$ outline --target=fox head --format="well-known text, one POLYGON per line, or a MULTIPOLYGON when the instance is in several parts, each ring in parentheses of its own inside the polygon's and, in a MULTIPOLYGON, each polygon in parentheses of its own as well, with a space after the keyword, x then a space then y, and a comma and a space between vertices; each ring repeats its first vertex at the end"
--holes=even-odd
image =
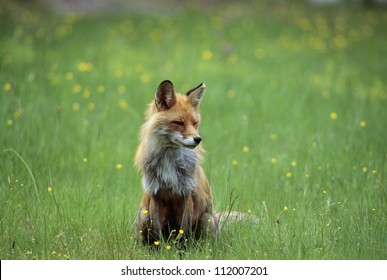
POLYGON ((149 106, 148 115, 150 128, 160 144, 169 147, 176 147, 195 148, 202 140, 198 131, 200 123, 200 115, 198 110, 200 102, 205 90, 205 84, 203 83, 183 94, 176 93, 173 85, 171 81, 165 79, 158 87, 156 91, 154 103, 149 106))

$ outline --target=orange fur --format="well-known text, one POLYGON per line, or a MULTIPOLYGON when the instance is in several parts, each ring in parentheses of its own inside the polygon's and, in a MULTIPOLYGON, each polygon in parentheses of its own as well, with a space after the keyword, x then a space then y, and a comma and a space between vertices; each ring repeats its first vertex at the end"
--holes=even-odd
POLYGON ((200 165, 203 152, 200 144, 201 140, 198 131, 200 123, 199 104, 205 88, 202 84, 183 95, 175 92, 173 85, 170 81, 163 81, 156 91, 155 100, 149 104, 146 114, 146 119, 140 131, 140 142, 135 158, 135 165, 143 174, 142 184, 144 192, 139 213, 137 219, 137 230, 141 235, 144 243, 151 244, 162 239, 166 240, 177 234, 181 229, 188 238, 199 238, 208 232, 214 234, 218 232, 219 228, 217 216, 213 212, 213 200, 211 188, 203 170, 200 165))

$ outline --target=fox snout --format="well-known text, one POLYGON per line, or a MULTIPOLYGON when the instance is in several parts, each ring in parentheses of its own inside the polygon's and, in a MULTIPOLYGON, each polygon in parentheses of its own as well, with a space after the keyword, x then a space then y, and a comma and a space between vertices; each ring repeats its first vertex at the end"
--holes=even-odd
POLYGON ((187 145, 187 147, 191 148, 195 148, 199 143, 200 145, 200 143, 202 139, 200 136, 196 136, 192 138, 193 143, 191 144, 193 145, 187 145))
POLYGON ((202 140, 200 136, 196 136, 198 137, 194 137, 193 139, 196 144, 199 144, 201 141, 202 140))
POLYGON ((198 145, 201 143, 202 139, 198 134, 198 136, 190 137, 186 137, 179 135, 173 140, 176 140, 172 142, 177 142, 177 143, 184 147, 193 149, 198 145))

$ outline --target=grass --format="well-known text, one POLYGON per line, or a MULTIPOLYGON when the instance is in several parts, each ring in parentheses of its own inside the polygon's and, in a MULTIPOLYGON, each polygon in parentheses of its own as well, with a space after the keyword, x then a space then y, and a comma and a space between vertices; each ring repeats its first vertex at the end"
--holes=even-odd
POLYGON ((177 259, 181 255, 173 245, 168 251, 162 243, 156 253, 139 245, 133 235, 133 223, 141 197, 140 175, 133 168, 132 161, 137 144, 137 134, 146 104, 151 101, 156 87, 164 79, 171 79, 181 92, 205 82, 208 89, 201 105, 203 145, 208 151, 203 165, 214 189, 216 209, 224 212, 237 195, 233 208, 259 216, 261 223, 255 227, 245 223, 227 226, 218 240, 203 242, 186 252, 186 259, 387 259, 387 199, 386 170, 387 135, 386 34, 386 9, 359 6, 315 7, 302 4, 287 5, 280 2, 226 2, 210 8, 181 5, 178 9, 86 14, 58 14, 9 1, 0 10, 0 202, 0 259, 177 259))

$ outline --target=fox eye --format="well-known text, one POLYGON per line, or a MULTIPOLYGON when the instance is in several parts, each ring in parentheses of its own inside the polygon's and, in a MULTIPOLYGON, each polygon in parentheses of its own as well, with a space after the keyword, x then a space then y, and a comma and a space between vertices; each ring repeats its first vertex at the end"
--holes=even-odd
POLYGON ((180 126, 184 126, 184 122, 182 121, 173 121, 173 124, 180 126))

